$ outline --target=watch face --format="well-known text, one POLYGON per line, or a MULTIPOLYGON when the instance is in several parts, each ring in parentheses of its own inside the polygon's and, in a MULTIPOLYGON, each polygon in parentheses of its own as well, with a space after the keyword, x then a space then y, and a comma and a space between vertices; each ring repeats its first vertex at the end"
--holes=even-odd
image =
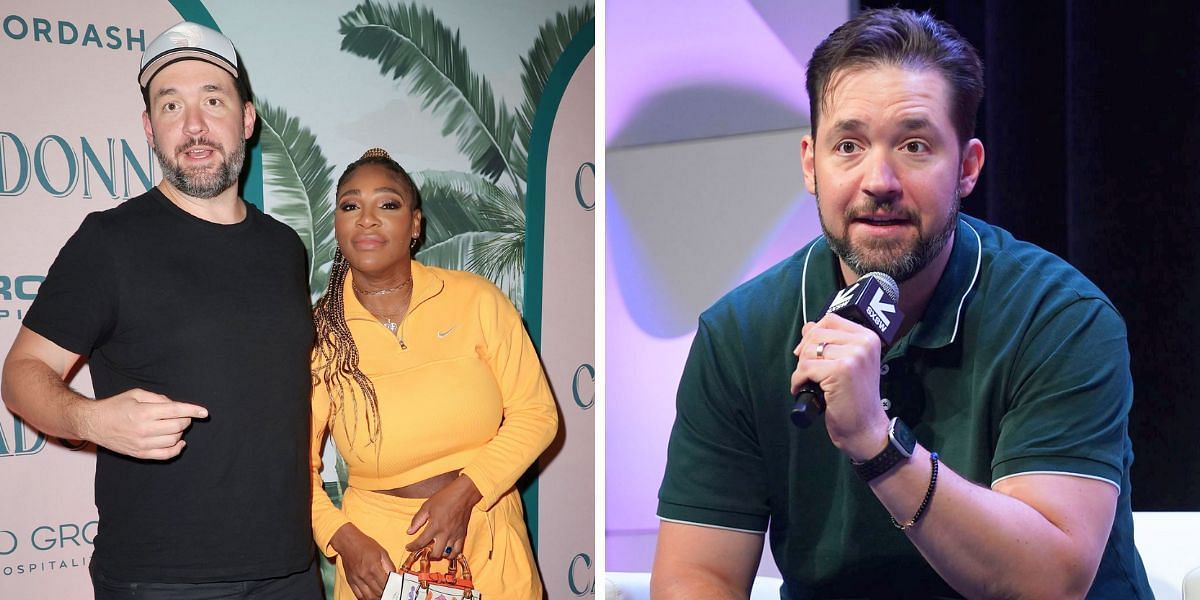
POLYGON ((906 458, 911 456, 916 444, 916 440, 915 436, 905 423, 897 418, 893 418, 889 433, 892 445, 906 458))

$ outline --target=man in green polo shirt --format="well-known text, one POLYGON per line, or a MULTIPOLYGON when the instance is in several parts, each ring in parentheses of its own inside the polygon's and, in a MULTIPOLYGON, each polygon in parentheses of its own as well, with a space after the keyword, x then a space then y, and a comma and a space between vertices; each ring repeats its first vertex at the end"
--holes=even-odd
POLYGON ((1129 471, 1132 455, 1126 425, 1133 393, 1124 323, 1107 297, 1069 264, 984 222, 959 214, 959 199, 972 191, 984 164, 984 146, 971 136, 984 83, 977 52, 951 28, 927 15, 894 9, 865 12, 837 29, 815 49, 807 71, 813 130, 800 144, 806 186, 815 194, 824 235, 728 295, 703 314, 683 375, 659 506, 661 525, 651 587, 656 598, 746 598, 767 533, 783 579, 782 597, 934 598, 939 597, 1152 598, 1133 540, 1129 471), (834 292, 874 270, 897 280, 904 319, 896 342, 883 353, 878 335, 850 321, 820 312, 834 292), (828 410, 810 429, 796 428, 789 419, 794 394, 805 381, 821 387, 828 410))

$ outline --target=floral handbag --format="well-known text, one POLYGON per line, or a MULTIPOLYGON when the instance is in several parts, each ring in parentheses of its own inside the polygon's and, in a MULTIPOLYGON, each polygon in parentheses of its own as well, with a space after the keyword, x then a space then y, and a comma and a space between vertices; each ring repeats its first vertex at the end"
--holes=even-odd
POLYGON ((482 595, 474 588, 469 567, 465 556, 461 554, 449 562, 446 574, 431 572, 429 554, 430 547, 427 546, 411 553, 398 572, 391 573, 384 591, 381 600, 482 600, 482 595))

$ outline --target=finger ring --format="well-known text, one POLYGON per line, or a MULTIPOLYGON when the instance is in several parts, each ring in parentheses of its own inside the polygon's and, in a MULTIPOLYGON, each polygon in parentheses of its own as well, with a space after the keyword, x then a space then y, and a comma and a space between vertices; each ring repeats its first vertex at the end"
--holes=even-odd
POLYGON ((453 546, 447 546, 445 549, 444 554, 451 554, 453 550, 453 546))
POLYGON ((828 342, 821 342, 817 344, 816 351, 815 355, 817 359, 823 359, 826 346, 828 342))

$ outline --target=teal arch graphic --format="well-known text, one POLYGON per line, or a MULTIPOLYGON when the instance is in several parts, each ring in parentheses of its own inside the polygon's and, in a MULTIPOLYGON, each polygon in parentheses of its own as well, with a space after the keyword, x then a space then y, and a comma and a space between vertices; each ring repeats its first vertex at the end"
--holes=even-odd
MULTIPOLYGON (((540 354, 541 344, 545 226, 545 203, 546 173, 550 132, 567 85, 583 60, 595 45, 595 19, 582 26, 565 49, 549 75, 536 111, 530 139, 526 203, 525 272, 525 295, 524 314, 532 342, 540 354)), ((528 519, 529 531, 535 555, 538 547, 538 483, 536 478, 521 493, 528 519)))

